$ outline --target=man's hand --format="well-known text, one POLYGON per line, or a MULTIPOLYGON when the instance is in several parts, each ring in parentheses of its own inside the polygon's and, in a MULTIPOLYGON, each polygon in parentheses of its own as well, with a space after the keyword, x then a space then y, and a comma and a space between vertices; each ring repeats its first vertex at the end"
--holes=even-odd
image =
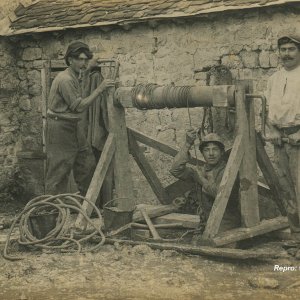
POLYGON ((270 132, 268 136, 268 140, 269 140, 275 145, 281 146, 280 145, 282 144, 281 135, 279 131, 273 128, 269 130, 271 131, 270 132))
POLYGON ((299 129, 296 133, 289 135, 288 134, 289 142, 292 145, 300 145, 300 131, 299 129))
POLYGON ((100 93, 104 91, 105 90, 110 87, 114 87, 115 85, 115 81, 111 79, 104 79, 98 87, 100 93))
POLYGON ((195 140, 196 140, 197 135, 196 130, 195 130, 191 128, 192 129, 187 130, 186 135, 186 143, 191 146, 192 145, 193 145, 195 140))

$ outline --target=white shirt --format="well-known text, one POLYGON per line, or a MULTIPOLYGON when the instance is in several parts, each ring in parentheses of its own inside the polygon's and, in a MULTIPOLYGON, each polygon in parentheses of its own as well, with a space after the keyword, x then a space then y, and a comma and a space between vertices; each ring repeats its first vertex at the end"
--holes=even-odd
POLYGON ((288 71, 282 69, 276 72, 269 78, 268 83, 266 96, 267 98, 269 109, 269 115, 268 115, 270 123, 280 128, 286 127, 290 127, 300 125, 300 66, 292 70, 288 71))

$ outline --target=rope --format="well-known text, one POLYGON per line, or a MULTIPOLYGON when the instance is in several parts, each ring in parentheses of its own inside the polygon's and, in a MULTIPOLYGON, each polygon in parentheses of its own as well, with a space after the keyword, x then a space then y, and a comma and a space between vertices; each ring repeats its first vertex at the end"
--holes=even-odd
POLYGON ((135 107, 142 110, 145 109, 158 109, 166 107, 174 108, 175 107, 183 107, 188 100, 190 96, 190 91, 191 87, 187 86, 175 87, 173 84, 163 87, 156 84, 150 84, 139 84, 135 86, 132 90, 132 101, 135 107), (161 93, 157 93, 155 96, 155 89, 162 89, 161 93))
POLYGON ((35 198, 28 202, 27 204, 20 214, 16 217, 11 226, 8 234, 3 253, 4 258, 11 260, 18 260, 22 259, 21 257, 9 255, 8 252, 10 244, 11 235, 17 223, 19 222, 19 231, 20 235, 18 240, 18 244, 40 249, 49 249, 53 250, 58 249, 64 252, 75 252, 80 253, 90 251, 96 251, 105 241, 105 236, 101 230, 101 226, 98 228, 86 214, 86 211, 82 210, 81 201, 87 201, 95 210, 102 225, 102 216, 95 204, 83 197, 77 194, 61 194, 56 196, 47 195, 43 195, 35 198), (31 217, 50 215, 55 214, 57 215, 55 227, 42 238, 40 239, 33 235, 31 228, 31 217), (88 232, 82 237, 82 233, 79 238, 75 235, 79 235, 78 228, 72 227, 71 212, 73 211, 82 214, 87 222, 93 229, 88 232), (88 249, 83 248, 83 242, 86 242, 96 235, 100 235, 101 241, 96 245, 88 249))

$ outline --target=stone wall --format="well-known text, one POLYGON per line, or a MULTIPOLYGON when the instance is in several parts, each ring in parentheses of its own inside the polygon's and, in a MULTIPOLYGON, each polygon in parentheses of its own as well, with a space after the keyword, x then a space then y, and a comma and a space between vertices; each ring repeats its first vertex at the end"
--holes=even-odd
POLYGON ((17 74, 15 51, 14 45, 4 39, 0 41, 0 118, 0 166, 1 164, 0 173, 0 202, 4 198, 12 194, 20 192, 16 189, 13 188, 14 182, 18 175, 15 166, 17 161, 16 157, 16 153, 19 146, 18 142, 20 134, 20 111, 18 103, 19 96, 18 92, 19 80, 17 74))
MULTIPOLYGON (((42 149, 41 128, 42 130, 41 101, 41 67, 45 61, 62 59, 68 44, 77 38, 89 44, 96 55, 107 58, 114 57, 120 61, 120 81, 123 86, 133 86, 139 83, 148 83, 169 84, 173 82, 177 85, 207 84, 207 73, 210 67, 221 64, 226 66, 231 70, 234 79, 249 79, 253 80, 255 92, 260 93, 265 89, 267 79, 278 67, 276 37, 287 29, 299 27, 300 23, 299 13, 292 8, 282 7, 280 8, 264 8, 239 12, 212 15, 196 19, 180 20, 169 21, 147 24, 141 24, 119 28, 99 28, 71 30, 63 32, 38 34, 34 35, 14 38, 16 53, 15 57, 17 68, 17 74, 12 80, 19 81, 18 109, 11 109, 11 113, 14 119, 18 121, 17 133, 12 135, 14 139, 13 144, 18 145, 23 151, 27 150, 34 151, 42 149)), ((134 109, 128 109, 127 114, 128 125, 170 144, 179 147, 183 140, 186 128, 190 126, 187 109, 180 109, 152 111, 138 111, 134 109)), ((171 183, 173 179, 169 175, 165 166, 170 166, 171 159, 150 149, 146 148, 145 153, 155 167, 164 184, 171 183)), ((154 201, 155 197, 145 183, 143 191, 139 188, 144 182, 137 169, 133 167, 135 189, 139 199, 143 197, 154 201)), ((201 122, 202 108, 191 109, 192 126, 199 127, 201 122)), ((8 133, 1 132, 1 140, 8 133)), ((13 126, 11 122, 7 121, 8 126, 13 126)))

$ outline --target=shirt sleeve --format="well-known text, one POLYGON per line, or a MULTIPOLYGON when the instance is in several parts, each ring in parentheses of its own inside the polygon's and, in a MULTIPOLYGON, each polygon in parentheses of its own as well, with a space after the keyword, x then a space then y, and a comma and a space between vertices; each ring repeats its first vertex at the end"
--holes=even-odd
POLYGON ((59 82, 59 86, 58 88, 59 92, 64 100, 68 105, 71 111, 76 112, 76 108, 77 108, 82 99, 82 96, 81 98, 80 93, 74 82, 70 79, 63 79, 59 82))
POLYGON ((181 148, 181 149, 177 154, 174 159, 170 172, 173 176, 177 178, 185 181, 189 181, 190 180, 195 181, 197 177, 197 171, 193 169, 193 168, 186 165, 189 161, 190 160, 190 156, 189 149, 185 146, 181 148))

